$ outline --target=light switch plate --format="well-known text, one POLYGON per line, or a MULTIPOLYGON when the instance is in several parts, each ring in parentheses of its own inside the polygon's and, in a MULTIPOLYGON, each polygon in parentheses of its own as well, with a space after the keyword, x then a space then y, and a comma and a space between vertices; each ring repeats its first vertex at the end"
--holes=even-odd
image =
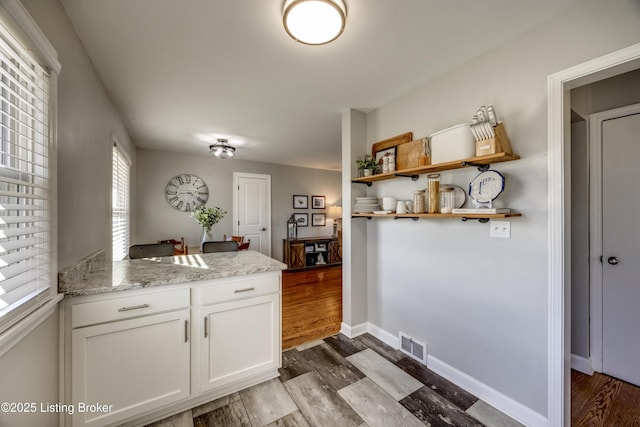
POLYGON ((511 235, 511 230, 510 225, 512 224, 508 221, 490 221, 490 237, 503 238, 510 239, 511 235))

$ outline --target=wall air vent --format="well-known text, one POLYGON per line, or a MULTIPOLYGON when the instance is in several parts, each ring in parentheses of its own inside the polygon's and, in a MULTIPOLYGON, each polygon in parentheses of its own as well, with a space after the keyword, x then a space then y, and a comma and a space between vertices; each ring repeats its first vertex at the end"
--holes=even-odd
POLYGON ((402 332, 399 332, 400 342, 400 350, 404 353, 423 364, 426 366, 427 362, 426 361, 427 349, 426 344, 421 342, 414 339, 410 336, 402 332))

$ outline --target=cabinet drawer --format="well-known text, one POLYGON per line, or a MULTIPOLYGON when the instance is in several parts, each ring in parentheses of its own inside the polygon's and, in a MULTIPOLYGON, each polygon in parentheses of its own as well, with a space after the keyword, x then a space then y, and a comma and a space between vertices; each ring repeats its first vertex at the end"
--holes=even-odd
POLYGON ((277 293, 280 289, 280 284, 279 275, 261 277, 254 277, 244 280, 235 280, 214 285, 200 288, 200 304, 204 305, 237 299, 272 293, 277 293))
POLYGON ((72 305, 72 327, 75 328, 88 325, 120 320, 129 318, 142 316, 191 306, 190 305, 190 288, 185 288, 168 291, 143 293, 139 294, 84 303, 80 303, 72 305))

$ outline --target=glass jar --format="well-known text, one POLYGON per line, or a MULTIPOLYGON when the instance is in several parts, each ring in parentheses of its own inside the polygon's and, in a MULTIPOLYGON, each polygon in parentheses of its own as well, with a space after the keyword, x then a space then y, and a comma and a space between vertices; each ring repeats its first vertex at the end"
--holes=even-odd
POLYGON ((428 200, 429 198, 428 207, 428 213, 440 213, 439 204, 439 198, 440 174, 431 174, 427 176, 427 180, 428 200))
POLYGON ((443 188, 440 192, 440 213, 446 214, 450 214, 454 208, 455 198, 454 188, 443 188))
POLYGON ((413 213, 424 213, 425 211, 425 191, 423 190, 416 190, 418 191, 414 191, 413 200, 413 213))

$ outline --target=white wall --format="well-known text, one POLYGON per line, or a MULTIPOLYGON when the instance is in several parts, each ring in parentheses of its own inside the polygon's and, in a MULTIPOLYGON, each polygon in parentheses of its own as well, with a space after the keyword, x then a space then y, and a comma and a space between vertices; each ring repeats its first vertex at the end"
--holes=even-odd
MULTIPOLYGON (((427 342, 429 354, 545 417, 547 410, 547 140, 546 111, 547 75, 640 41, 640 9, 634 0, 597 1, 586 0, 575 9, 525 34, 516 40, 479 57, 368 115, 367 120, 367 141, 371 143, 408 131, 420 137, 454 124, 468 121, 479 105, 493 103, 505 125, 515 151, 523 159, 492 166, 506 175, 507 186, 498 203, 522 211, 523 217, 512 220, 512 239, 489 239, 489 226, 475 222, 463 223, 451 220, 391 221, 370 221, 367 230, 368 319, 371 323, 394 335, 401 330, 427 342)), ((414 189, 426 187, 426 180, 423 176, 418 182, 399 180, 376 183, 368 192, 372 195, 409 198, 414 189)), ((477 170, 443 172, 441 180, 467 187, 477 170)))
MULTIPOLYGON (((224 234, 231 235, 233 230, 232 218, 233 172, 257 173, 271 175, 272 213, 272 257, 282 260, 283 244, 281 239, 286 238, 286 222, 292 213, 309 213, 309 222, 313 212, 328 212, 325 210, 293 210, 292 200, 293 194, 308 195, 310 204, 312 195, 325 195, 326 206, 341 205, 341 172, 295 167, 240 160, 236 158, 229 160, 216 159, 208 153, 208 148, 203 145, 202 155, 188 155, 144 149, 137 149, 136 206, 137 215, 135 219, 137 231, 133 238, 133 244, 150 243, 163 239, 184 237, 189 246, 198 247, 202 229, 190 214, 176 210, 167 203, 164 192, 167 183, 173 176, 183 173, 192 173, 203 179, 209 188, 209 199, 206 206, 218 206, 228 211, 227 215, 213 227, 214 238, 222 240, 224 234)), ((299 227, 298 237, 328 236, 332 234, 332 220, 327 219, 325 227, 299 227)))

